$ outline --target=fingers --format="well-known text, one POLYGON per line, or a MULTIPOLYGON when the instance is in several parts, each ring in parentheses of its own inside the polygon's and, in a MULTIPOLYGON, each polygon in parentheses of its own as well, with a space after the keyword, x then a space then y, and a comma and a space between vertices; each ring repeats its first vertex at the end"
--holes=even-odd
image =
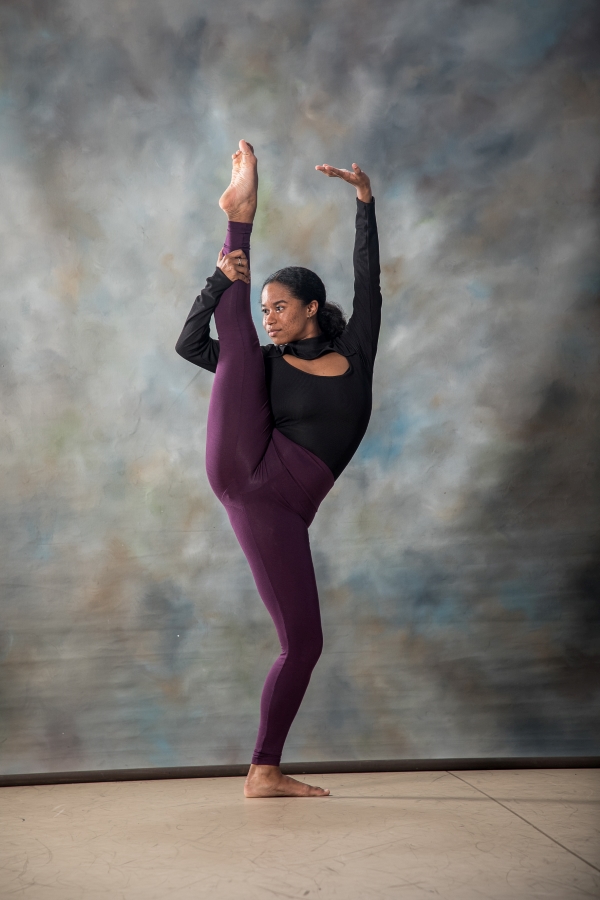
POLYGON ((250 283, 250 276, 248 260, 246 256, 242 250, 236 250, 226 255, 220 250, 218 266, 231 281, 241 280, 248 284, 250 283))
POLYGON ((343 170, 333 167, 327 164, 324 164, 319 166, 315 166, 315 170, 316 169, 323 172, 330 177, 341 177, 343 170))
POLYGON ((348 171, 350 170, 336 168, 326 164, 319 166, 315 166, 315 169, 321 171, 329 177, 337 177, 347 181, 352 179, 355 173, 348 171))
POLYGON ((226 257, 229 267, 233 269, 234 272, 245 274, 248 270, 248 261, 243 251, 234 251, 226 257))
POLYGON ((352 172, 346 169, 342 169, 331 166, 327 164, 319 165, 315 166, 315 169, 321 171, 330 177, 339 177, 346 180, 351 179, 355 176, 364 176, 365 174, 356 163, 352 163, 352 172))

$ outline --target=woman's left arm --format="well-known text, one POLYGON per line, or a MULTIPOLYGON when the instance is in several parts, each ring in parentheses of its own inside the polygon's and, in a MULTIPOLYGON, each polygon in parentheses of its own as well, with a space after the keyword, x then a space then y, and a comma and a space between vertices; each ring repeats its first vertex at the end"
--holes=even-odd
POLYGON ((353 185, 357 192, 356 228, 353 260, 354 266, 354 288, 353 311, 345 330, 338 340, 350 349, 360 353, 369 367, 373 368, 378 342, 381 320, 382 297, 380 287, 380 269, 378 236, 375 212, 375 201, 372 195, 369 177, 354 163, 352 170, 338 169, 328 165, 317 166, 316 169, 331 177, 337 177, 353 185))

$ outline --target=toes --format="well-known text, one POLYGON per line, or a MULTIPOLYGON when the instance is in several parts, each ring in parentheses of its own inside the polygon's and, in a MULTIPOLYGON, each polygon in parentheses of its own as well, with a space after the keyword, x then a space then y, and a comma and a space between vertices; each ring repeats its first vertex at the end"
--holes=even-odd
POLYGON ((330 792, 329 789, 324 789, 313 785, 310 789, 310 795, 315 796, 324 796, 329 795, 330 792))

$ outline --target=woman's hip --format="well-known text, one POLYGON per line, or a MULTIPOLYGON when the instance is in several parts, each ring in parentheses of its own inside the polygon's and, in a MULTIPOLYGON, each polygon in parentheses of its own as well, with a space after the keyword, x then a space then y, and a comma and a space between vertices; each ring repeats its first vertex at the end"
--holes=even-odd
POLYGON ((295 443, 274 429, 265 454, 253 472, 247 476, 239 476, 231 481, 219 497, 225 507, 261 511, 264 516, 268 515, 269 506, 279 506, 300 516, 308 527, 312 521, 322 501, 334 484, 334 477, 327 465, 310 451, 295 443))

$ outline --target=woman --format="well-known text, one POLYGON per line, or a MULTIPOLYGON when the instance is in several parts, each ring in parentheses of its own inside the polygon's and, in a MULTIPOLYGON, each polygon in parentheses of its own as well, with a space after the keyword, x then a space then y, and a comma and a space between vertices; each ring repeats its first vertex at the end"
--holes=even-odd
POLYGON ((282 651, 268 674, 262 694, 259 732, 244 791, 246 797, 297 796, 326 796, 330 792, 283 775, 279 767, 283 745, 323 647, 318 595, 307 532, 318 507, 352 457, 365 433, 371 413, 371 385, 381 317, 377 228, 369 178, 355 163, 352 172, 325 165, 315 167, 327 176, 340 178, 357 187, 356 237, 354 255, 355 291, 353 313, 347 325, 339 308, 327 303, 323 284, 316 274, 297 266, 279 270, 266 280, 261 296, 263 323, 273 343, 260 347, 250 310, 250 236, 257 203, 257 163, 252 146, 242 140, 233 158, 232 181, 219 201, 229 220, 225 245, 219 254, 217 268, 193 306, 176 346, 178 354, 215 374, 208 415, 206 465, 210 485, 226 509, 234 531, 247 558, 259 592, 275 624, 282 651), (210 318, 214 314, 220 341, 209 338, 210 318))

